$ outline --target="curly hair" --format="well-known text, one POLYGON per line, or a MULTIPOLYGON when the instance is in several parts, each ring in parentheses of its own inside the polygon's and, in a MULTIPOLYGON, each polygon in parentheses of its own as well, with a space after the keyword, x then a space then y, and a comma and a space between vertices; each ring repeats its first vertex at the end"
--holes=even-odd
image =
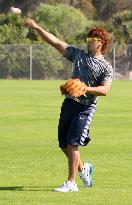
POLYGON ((99 27, 95 27, 93 28, 87 33, 87 37, 97 37, 102 39, 102 43, 103 43, 101 52, 103 53, 101 54, 105 54, 107 48, 110 43, 110 34, 108 33, 106 29, 99 27))

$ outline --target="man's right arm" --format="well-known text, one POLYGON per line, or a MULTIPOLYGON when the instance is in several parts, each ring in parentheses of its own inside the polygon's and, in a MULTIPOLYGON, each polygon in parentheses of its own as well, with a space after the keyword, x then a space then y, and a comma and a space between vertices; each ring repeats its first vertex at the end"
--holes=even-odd
POLYGON ((26 19, 24 24, 25 24, 26 27, 32 28, 36 30, 42 38, 44 40, 49 44, 54 47, 63 55, 64 55, 66 49, 69 45, 66 43, 60 40, 52 34, 46 31, 37 24, 34 20, 30 19, 26 19))

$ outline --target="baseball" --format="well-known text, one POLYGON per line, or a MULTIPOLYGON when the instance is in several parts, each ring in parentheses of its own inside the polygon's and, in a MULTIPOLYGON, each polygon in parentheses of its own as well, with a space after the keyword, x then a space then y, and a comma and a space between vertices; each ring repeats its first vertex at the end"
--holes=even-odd
POLYGON ((13 7, 10 7, 10 11, 9 9, 10 13, 11 13, 19 15, 21 15, 21 9, 13 7))

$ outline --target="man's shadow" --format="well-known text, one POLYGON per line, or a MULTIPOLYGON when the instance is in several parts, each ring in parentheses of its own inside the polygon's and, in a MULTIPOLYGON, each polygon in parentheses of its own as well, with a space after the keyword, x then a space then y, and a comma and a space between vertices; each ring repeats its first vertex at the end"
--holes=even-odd
POLYGON ((6 187, 0 187, 0 191, 45 191, 43 192, 50 191, 51 191, 55 188, 51 186, 8 186, 6 187))

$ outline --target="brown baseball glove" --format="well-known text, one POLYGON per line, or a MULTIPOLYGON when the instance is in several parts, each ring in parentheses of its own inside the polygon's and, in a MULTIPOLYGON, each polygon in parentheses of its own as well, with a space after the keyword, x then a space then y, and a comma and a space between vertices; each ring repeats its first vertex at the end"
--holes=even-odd
POLYGON ((63 95, 68 94, 75 97, 80 97, 81 95, 85 95, 85 94, 87 91, 87 86, 84 82, 80 81, 80 79, 78 78, 76 79, 69 79, 66 83, 61 85, 60 88, 62 96, 63 95))

